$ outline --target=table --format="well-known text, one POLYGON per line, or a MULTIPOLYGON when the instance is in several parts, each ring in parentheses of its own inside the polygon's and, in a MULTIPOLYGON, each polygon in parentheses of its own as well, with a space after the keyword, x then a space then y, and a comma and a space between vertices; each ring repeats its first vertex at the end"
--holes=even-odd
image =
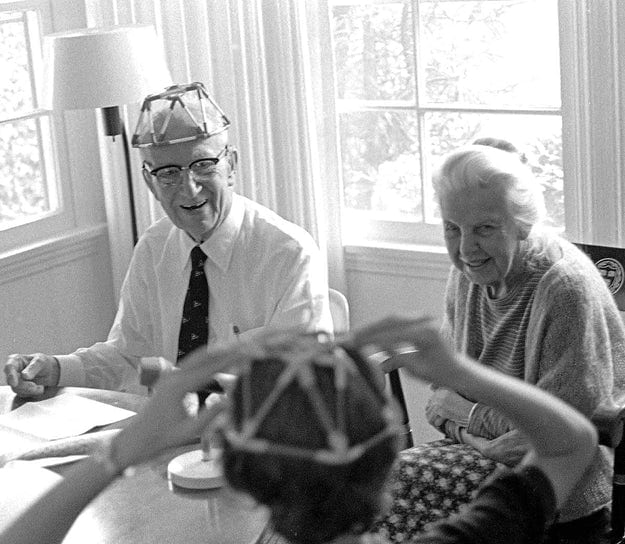
MULTIPOLYGON (((249 498, 226 487, 212 490, 186 490, 172 485, 167 479, 167 463, 181 453, 198 448, 197 443, 164 452, 157 458, 134 468, 134 474, 116 480, 94 500, 79 516, 64 540, 62 544, 107 544, 120 543, 143 544, 167 543, 202 544, 249 544, 257 542, 267 523, 267 512, 262 508, 255 506, 249 498)), ((133 394, 82 388, 56 388, 46 393, 46 397, 64 393, 73 393, 120 407, 137 411, 145 404, 147 398, 133 394)), ((8 386, 0 386, 0 414, 16 408, 26 401, 16 398, 8 386)), ((104 428, 108 429, 120 426, 121 422, 104 428)), ((62 474, 68 467, 54 470, 62 474)))

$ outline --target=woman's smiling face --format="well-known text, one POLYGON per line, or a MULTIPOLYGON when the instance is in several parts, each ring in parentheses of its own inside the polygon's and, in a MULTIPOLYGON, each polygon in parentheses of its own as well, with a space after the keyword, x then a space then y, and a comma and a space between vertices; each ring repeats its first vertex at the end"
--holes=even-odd
POLYGON ((484 286, 488 286, 490 294, 495 298, 503 297, 507 293, 506 278, 518 263, 516 257, 519 251, 519 244, 526 236, 517 225, 512 216, 505 188, 497 184, 492 184, 487 187, 473 187, 452 190, 443 197, 440 204, 446 245, 449 256, 456 267, 464 273, 471 282, 484 286))

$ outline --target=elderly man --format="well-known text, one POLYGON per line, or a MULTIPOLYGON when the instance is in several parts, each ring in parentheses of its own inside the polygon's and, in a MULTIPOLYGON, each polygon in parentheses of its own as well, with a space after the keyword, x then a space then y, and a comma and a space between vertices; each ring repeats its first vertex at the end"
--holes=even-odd
POLYGON ((200 83, 169 87, 165 92, 145 98, 132 146, 140 148, 143 164, 143 177, 150 191, 160 203, 166 216, 156 222, 143 234, 136 247, 122 287, 118 311, 107 340, 68 355, 18 354, 10 356, 4 368, 7 382, 17 394, 28 397, 42 394, 45 386, 80 386, 123 390, 137 385, 137 369, 143 357, 162 357, 174 363, 190 351, 204 344, 252 335, 254 331, 267 326, 290 326, 301 324, 316 330, 331 330, 327 277, 318 249, 309 234, 263 207, 233 192, 238 153, 228 142, 229 121, 200 83))

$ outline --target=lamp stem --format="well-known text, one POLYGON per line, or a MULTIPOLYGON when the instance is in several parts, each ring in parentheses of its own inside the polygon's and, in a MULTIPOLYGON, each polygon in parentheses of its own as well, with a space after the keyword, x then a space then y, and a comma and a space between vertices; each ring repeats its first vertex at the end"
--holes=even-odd
POLYGON ((123 148, 125 163, 127 183, 129 198, 129 203, 131 219, 131 224, 133 241, 133 245, 136 245, 138 240, 138 235, 137 218, 134 194, 132 180, 132 173, 130 157, 130 153, 128 139, 123 121, 120 119, 120 130, 122 138, 123 148))

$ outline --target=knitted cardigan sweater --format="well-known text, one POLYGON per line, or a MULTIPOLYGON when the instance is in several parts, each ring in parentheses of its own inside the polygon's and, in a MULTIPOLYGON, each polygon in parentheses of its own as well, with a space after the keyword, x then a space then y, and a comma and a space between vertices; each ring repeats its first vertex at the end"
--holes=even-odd
MULTIPOLYGON (((620 313, 603 279, 590 259, 572 244, 561 239, 535 236, 521 243, 521 263, 506 279, 508 290, 504 298, 491 299, 485 287, 470 282, 463 273, 453 267, 449 277, 445 299, 446 310, 443 331, 457 349, 483 364, 536 385, 568 402, 589 418, 598 405, 625 390, 625 330, 620 313)), ((611 461, 609 451, 602 447, 593 464, 579 483, 561 512, 560 521, 567 521, 587 515, 609 503, 611 496, 611 461)), ((488 438, 495 438, 514 428, 509 421, 490 407, 479 404, 472 411, 467 429, 469 433, 488 438)))

